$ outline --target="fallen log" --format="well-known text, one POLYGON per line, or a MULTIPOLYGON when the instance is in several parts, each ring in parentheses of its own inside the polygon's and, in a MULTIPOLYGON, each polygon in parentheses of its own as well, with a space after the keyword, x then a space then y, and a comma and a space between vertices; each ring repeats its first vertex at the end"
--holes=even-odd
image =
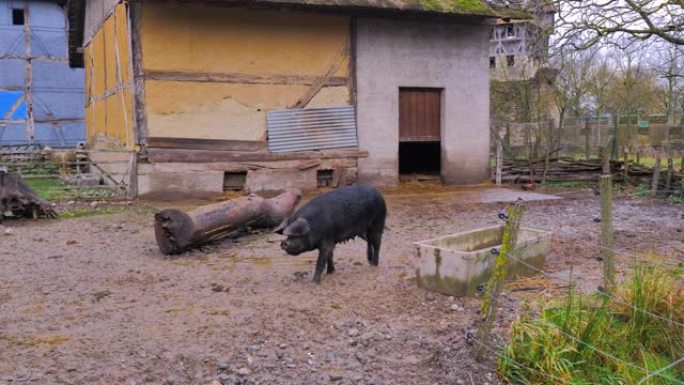
POLYGON ((281 223, 294 209, 301 199, 301 190, 289 188, 278 196, 270 199, 265 199, 256 195, 251 195, 200 207, 186 213, 176 209, 167 209, 155 214, 155 235, 158 246, 164 254, 177 254, 189 248, 227 237, 232 233, 247 227, 254 228, 261 228, 274 227, 281 223))
POLYGON ((49 218, 56 218, 57 214, 49 202, 42 199, 27 185, 23 181, 20 176, 7 173, 5 170, 0 170, 0 223, 6 215, 10 214, 15 217, 33 218, 34 219, 41 216, 49 218))

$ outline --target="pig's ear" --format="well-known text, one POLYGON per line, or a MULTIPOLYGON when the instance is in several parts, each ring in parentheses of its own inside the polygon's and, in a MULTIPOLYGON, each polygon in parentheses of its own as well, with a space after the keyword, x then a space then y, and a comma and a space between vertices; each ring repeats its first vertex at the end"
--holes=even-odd
POLYGON ((274 231, 274 233, 281 234, 283 234, 284 229, 288 226, 288 220, 287 218, 283 220, 274 231))
POLYGON ((301 236, 306 234, 310 232, 310 226, 308 221, 304 218, 301 217, 296 220, 286 227, 282 233, 287 236, 301 236))

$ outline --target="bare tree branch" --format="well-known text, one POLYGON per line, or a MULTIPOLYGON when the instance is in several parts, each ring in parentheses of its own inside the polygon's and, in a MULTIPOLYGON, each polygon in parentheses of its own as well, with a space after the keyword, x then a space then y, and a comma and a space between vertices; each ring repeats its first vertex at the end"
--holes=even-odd
POLYGON ((595 1, 573 0, 553 0, 558 13, 558 27, 560 40, 565 44, 582 49, 586 49, 599 43, 609 42, 624 47, 629 45, 634 41, 642 41, 654 38, 676 45, 684 45, 684 0, 613 0, 595 1))

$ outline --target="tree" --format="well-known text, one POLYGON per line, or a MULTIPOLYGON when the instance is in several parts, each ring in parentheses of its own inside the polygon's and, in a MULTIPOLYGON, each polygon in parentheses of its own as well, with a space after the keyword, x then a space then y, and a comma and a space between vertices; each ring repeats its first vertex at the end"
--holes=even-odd
POLYGON ((609 107, 613 110, 621 113, 635 116, 643 112, 651 112, 653 108, 655 100, 655 77, 653 72, 644 58, 644 50, 621 51, 615 50, 615 54, 622 54, 616 61, 616 78, 610 87, 609 93, 611 97, 608 103, 609 107))
POLYGON ((606 56, 601 55, 596 58, 592 66, 590 67, 587 82, 587 92, 590 96, 593 109, 597 116, 601 116, 603 113, 608 111, 610 100, 610 85, 615 81, 615 75, 606 56))
POLYGON ((655 95, 659 102, 662 110, 667 116, 669 126, 675 126, 675 114, 680 111, 684 102, 684 47, 669 45, 655 51, 651 59, 651 65, 658 79, 658 83, 655 95))
POLYGON ((596 54, 595 50, 582 51, 566 48, 561 48, 554 51, 551 56, 551 66, 556 69, 558 73, 553 84, 554 94, 554 100, 558 110, 573 116, 579 116, 583 115, 591 109, 591 100, 589 92, 589 81, 596 54))
POLYGON ((561 40, 565 43, 581 48, 586 48, 601 42, 608 41, 623 47, 635 41, 642 40, 647 40, 654 37, 675 45, 684 45, 684 0, 610 0, 583 1, 571 0, 553 0, 558 11, 558 26, 562 33, 561 40))

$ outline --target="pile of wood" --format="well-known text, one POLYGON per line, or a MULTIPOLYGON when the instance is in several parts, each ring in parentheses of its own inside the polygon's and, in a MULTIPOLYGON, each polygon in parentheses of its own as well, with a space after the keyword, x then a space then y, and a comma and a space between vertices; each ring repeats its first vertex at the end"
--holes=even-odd
MULTIPOLYGON (((549 161, 549 165, 546 174, 546 182, 572 182, 597 181, 602 171, 602 164, 600 160, 574 160, 570 158, 557 158, 549 161)), ((544 171, 544 162, 531 163, 525 160, 507 160, 503 162, 502 171, 502 183, 541 183, 544 171)), ((612 174, 619 176, 622 166, 622 162, 613 160, 610 164, 610 169, 612 174)))
MULTIPOLYGON (((546 174, 546 182, 596 182, 602 171, 602 163, 600 159, 580 160, 575 160, 571 158, 557 158, 550 160, 546 174)), ((541 183, 544 171, 544 162, 530 162, 526 160, 507 160, 503 162, 501 178, 503 183, 541 183)), ((623 161, 610 161, 610 170, 614 182, 625 182, 625 174, 627 178, 627 182, 633 184, 652 184, 654 168, 629 162, 626 171, 623 161)), ((670 172, 669 182, 666 162, 664 160, 658 176, 660 188, 670 189, 677 186, 682 186, 683 175, 678 172, 670 172)))
POLYGON ((42 199, 27 185, 22 180, 19 176, 10 174, 3 170, 0 170, 0 222, 7 214, 15 217, 36 218, 41 217, 56 218, 57 214, 52 207, 50 203, 42 199))

